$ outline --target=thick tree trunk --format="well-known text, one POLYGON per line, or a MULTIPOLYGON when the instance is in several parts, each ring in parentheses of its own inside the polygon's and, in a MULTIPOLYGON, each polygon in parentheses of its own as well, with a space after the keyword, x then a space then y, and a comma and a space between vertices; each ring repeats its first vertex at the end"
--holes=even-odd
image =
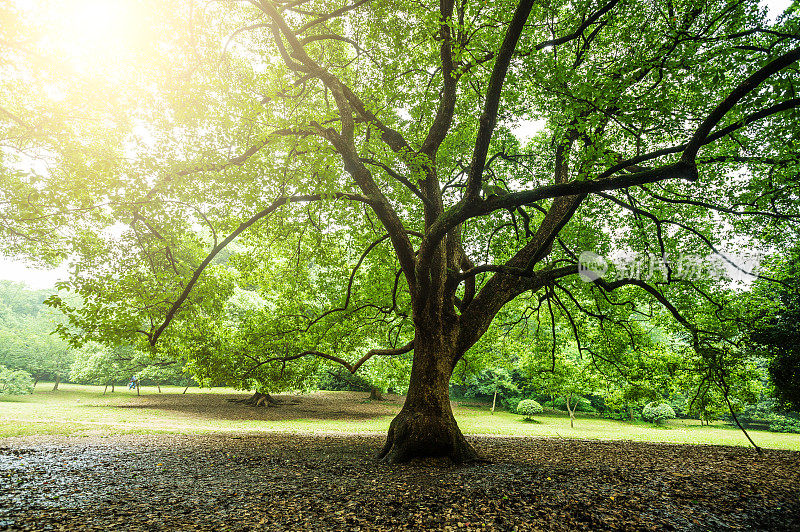
POLYGON ((111 393, 114 393, 115 391, 115 384, 113 383, 111 383, 111 393))
POLYGON ((381 392, 377 387, 373 386, 372 385, 369 399, 372 400, 383 400, 383 397, 381 392))
POLYGON ((477 459, 477 454, 463 436, 453 415, 449 394, 449 383, 454 364, 453 347, 443 335, 437 338, 425 337, 418 331, 415 340, 415 347, 408 393, 403 407, 391 423, 385 444, 378 457, 384 461, 395 463, 405 462, 414 458, 431 457, 448 457, 457 464, 477 459))
POLYGON ((158 393, 162 393, 160 386, 160 384, 157 384, 158 393))
POLYGON ((60 376, 56 376, 55 382, 53 387, 53 391, 59 390, 58 389, 58 388, 60 381, 60 376))

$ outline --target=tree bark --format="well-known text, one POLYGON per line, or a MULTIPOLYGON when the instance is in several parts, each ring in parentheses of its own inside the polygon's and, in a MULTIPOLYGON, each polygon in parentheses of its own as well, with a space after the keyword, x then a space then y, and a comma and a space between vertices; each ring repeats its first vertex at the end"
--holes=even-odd
POLYGON ((272 398, 269 394, 259 394, 259 396, 255 403, 255 406, 261 406, 266 403, 267 405, 272 404, 267 400, 272 398))
POLYGON ((54 391, 58 390, 58 388, 60 381, 60 376, 57 375, 55 381, 53 388, 53 392, 54 391))
POLYGON ((369 400, 383 400, 383 397, 381 392, 376 386, 372 386, 371 388, 369 400))
POLYGON ((574 413, 575 409, 573 408, 576 405, 572 405, 573 407, 571 407, 571 404, 572 395, 568 395, 566 400, 566 404, 567 408, 570 418, 570 427, 574 429, 574 413))
POLYGON ((377 457, 385 462, 396 463, 406 462, 414 458, 435 457, 447 457, 457 464, 478 459, 477 454, 463 436, 453 415, 449 394, 449 383, 454 366, 454 360, 458 360, 454 352, 455 344, 448 336, 421 333, 418 329, 415 339, 415 347, 408 393, 403 407, 391 423, 385 445, 377 457))
POLYGON ((251 406, 260 406, 264 405, 269 406, 276 406, 281 403, 275 399, 268 393, 263 393, 256 391, 252 396, 247 399, 243 400, 232 400, 232 401, 242 403, 251 406))

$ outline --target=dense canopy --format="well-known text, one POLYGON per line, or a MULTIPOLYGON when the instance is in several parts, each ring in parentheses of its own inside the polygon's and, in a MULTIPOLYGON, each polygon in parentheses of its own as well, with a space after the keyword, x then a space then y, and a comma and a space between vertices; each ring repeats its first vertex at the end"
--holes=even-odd
POLYGON ((731 307, 733 284, 711 260, 749 272, 743 253, 785 249, 796 238, 798 217, 798 73, 800 18, 791 10, 773 24, 755 1, 442 1, 437 4, 376 0, 185 1, 121 3, 117 11, 87 11, 81 39, 71 39, 58 1, 0 7, 0 125, 3 205, 0 217, 6 252, 20 252, 54 264, 66 257, 73 266, 68 286, 81 300, 53 297, 50 302, 71 316, 71 326, 61 329, 75 341, 140 342, 189 360, 209 372, 237 373, 240 380, 303 379, 311 359, 337 362, 353 372, 366 363, 414 352, 406 405, 392 424, 382 456, 397 462, 421 455, 445 455, 460 461, 475 457, 452 417, 447 386, 455 366, 502 314, 502 327, 551 328, 554 364, 556 325, 573 332, 578 354, 609 365, 641 337, 641 320, 665 314, 688 346, 705 355, 715 379, 734 339, 738 311, 731 307), (587 258, 612 268, 580 273, 587 258), (624 332, 613 341, 601 332, 608 326, 624 332), (112 36, 98 30, 119 23, 112 36))

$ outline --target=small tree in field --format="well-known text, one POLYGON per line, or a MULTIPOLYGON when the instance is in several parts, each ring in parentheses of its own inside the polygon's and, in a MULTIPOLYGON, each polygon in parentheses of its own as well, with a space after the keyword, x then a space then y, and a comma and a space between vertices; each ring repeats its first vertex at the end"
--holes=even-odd
POLYGON ((543 412, 543 407, 535 400, 528 399, 520 402, 517 407, 517 412, 524 416, 523 420, 528 421, 532 421, 534 415, 538 414, 543 412))
POLYGON ((582 400, 586 401, 581 395, 592 392, 598 387, 598 377, 588 368, 586 363, 565 357, 553 366, 554 372, 544 371, 539 379, 543 387, 554 397, 563 398, 570 418, 570 427, 574 428, 575 411, 582 400))

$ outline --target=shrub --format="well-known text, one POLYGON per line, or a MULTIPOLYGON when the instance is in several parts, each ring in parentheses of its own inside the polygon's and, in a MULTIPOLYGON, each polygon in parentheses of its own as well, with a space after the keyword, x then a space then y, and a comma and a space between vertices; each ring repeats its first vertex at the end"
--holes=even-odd
POLYGON ((29 394, 33 392, 33 380, 30 374, 22 370, 13 370, 0 365, 0 395, 16 395, 29 394))
POLYGON ((790 433, 800 433, 800 420, 785 417, 783 418, 778 418, 773 421, 769 424, 769 430, 773 432, 790 433))
POLYGON ((316 387, 321 390, 336 391, 361 391, 368 392, 372 390, 372 384, 362 376, 358 374, 352 374, 348 371, 336 368, 336 370, 320 372, 317 376, 316 387))
MULTIPOLYGON (((594 413, 598 411, 593 406, 590 400, 579 395, 578 397, 573 397, 570 404, 576 412, 590 413, 594 413)), ((566 401, 565 397, 561 396, 551 401, 546 402, 543 406, 565 411, 567 410, 566 401)))
POLYGON ((778 417, 775 412, 778 405, 776 400, 772 398, 764 398, 757 403, 746 406, 741 413, 738 414, 739 421, 746 424, 761 425, 766 426, 778 417))
POLYGON ((676 416, 675 412, 669 404, 663 403, 648 403, 644 408, 642 412, 642 418, 646 421, 653 423, 660 424, 669 419, 674 419, 676 416))
POLYGON ((537 414, 542 413, 543 409, 542 405, 536 401, 531 399, 527 399, 519 402, 517 406, 517 413, 524 415, 524 420, 531 420, 533 415, 537 414))
POLYGON ((522 400, 521 396, 515 395, 516 396, 503 397, 501 401, 501 405, 506 408, 510 412, 516 412, 519 404, 522 400))

